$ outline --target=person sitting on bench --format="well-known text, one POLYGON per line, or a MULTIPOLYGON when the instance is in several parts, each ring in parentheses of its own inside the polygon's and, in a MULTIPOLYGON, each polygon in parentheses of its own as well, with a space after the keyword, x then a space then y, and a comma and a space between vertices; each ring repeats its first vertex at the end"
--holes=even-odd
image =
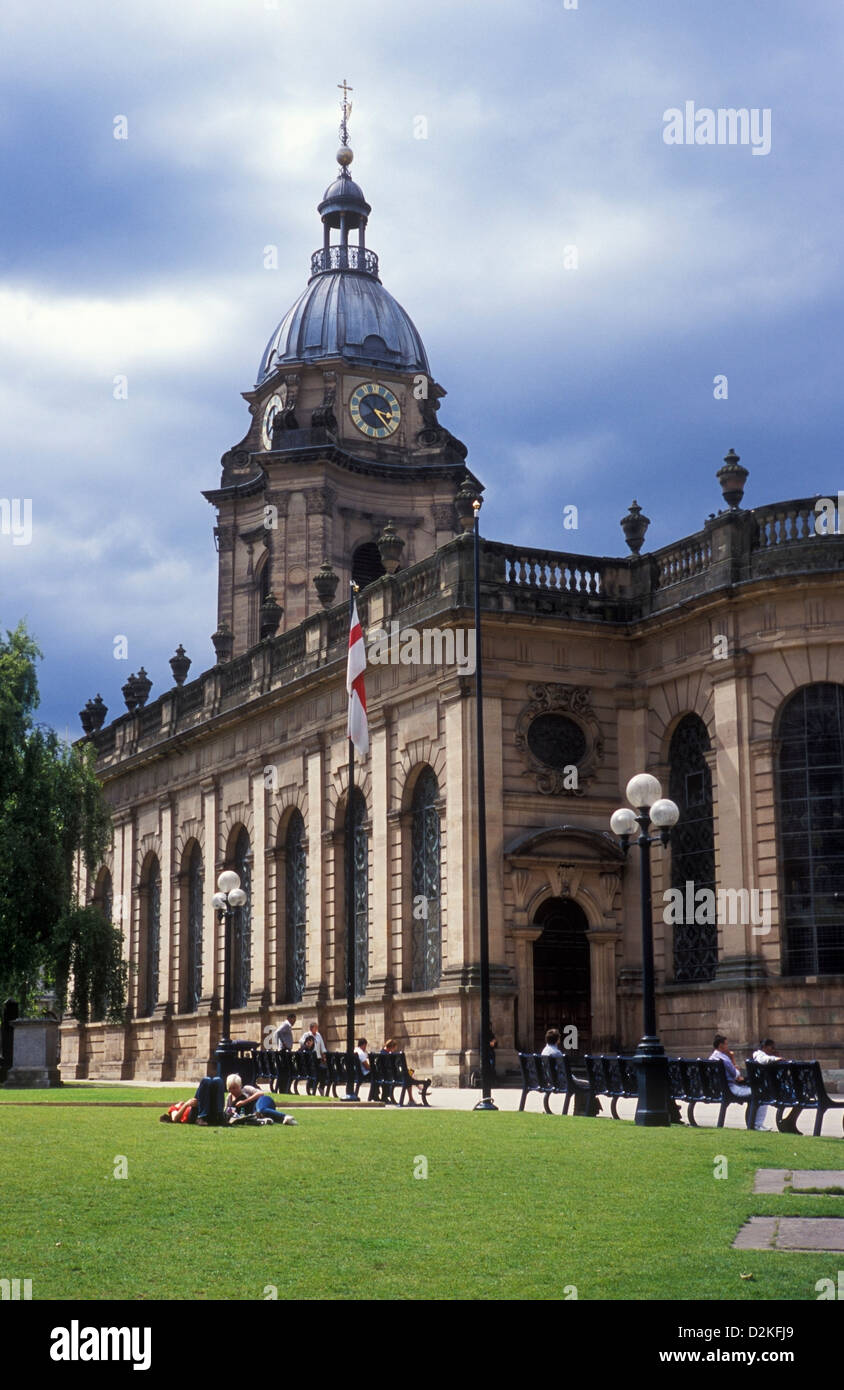
MULTIPOLYGON (((726 1072, 729 1089, 737 1099, 748 1100, 752 1097, 751 1088, 742 1082, 742 1078, 736 1065, 734 1055, 725 1047, 727 1040, 725 1035, 716 1035, 713 1042, 713 1051, 708 1060, 720 1060, 726 1072)), ((762 1131, 765 1127, 765 1120, 767 1112, 767 1105, 760 1105, 757 1111, 754 1129, 762 1131)))
MULTIPOLYGON (((752 1053, 752 1061, 765 1065, 784 1060, 780 1056, 776 1055, 774 1050, 776 1045, 773 1039, 767 1038, 762 1040, 759 1047, 752 1053)), ((796 1134, 800 1134, 795 1117, 799 1112, 799 1107, 793 1107, 787 1116, 783 1117, 779 1124, 780 1131, 796 1134)))

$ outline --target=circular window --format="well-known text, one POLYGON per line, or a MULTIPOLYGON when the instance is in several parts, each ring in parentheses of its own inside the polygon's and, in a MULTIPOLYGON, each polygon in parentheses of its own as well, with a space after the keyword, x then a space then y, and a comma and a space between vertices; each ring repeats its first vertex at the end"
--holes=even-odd
POLYGON ((531 723, 527 732, 527 742, 531 753, 544 765, 554 769, 561 769, 567 766, 576 765, 584 758, 587 750, 586 736, 579 725, 565 716, 555 713, 545 713, 536 717, 531 723))

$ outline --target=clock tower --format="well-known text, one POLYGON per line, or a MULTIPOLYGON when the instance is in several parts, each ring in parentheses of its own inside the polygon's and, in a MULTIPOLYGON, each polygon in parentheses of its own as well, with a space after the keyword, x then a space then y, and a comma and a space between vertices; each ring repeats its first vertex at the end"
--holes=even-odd
POLYGON ((244 393, 252 420, 245 437, 223 456, 221 486, 204 494, 219 512, 215 531, 219 552, 218 651, 239 655, 265 636, 291 628, 322 607, 346 600, 350 578, 365 586, 384 573, 382 553, 393 570, 420 562, 460 530, 453 500, 464 482, 477 494, 482 487, 466 466, 466 447, 437 421, 444 390, 433 377, 423 342, 411 318, 382 285, 378 257, 365 242, 371 208, 349 171, 353 156, 348 137, 349 90, 344 82, 338 172, 318 206, 323 228, 322 246, 311 255, 308 285, 272 334, 263 355, 254 389, 244 393), (388 547, 378 544, 390 522, 388 547))

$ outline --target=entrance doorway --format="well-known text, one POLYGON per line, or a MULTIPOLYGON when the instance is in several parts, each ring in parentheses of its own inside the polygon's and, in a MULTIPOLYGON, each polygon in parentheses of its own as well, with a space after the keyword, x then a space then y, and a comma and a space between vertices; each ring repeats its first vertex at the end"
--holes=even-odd
POLYGON ((551 898, 542 903, 534 918, 534 925, 543 929, 533 946, 534 986, 534 1050, 540 1052, 545 1043, 545 1033, 550 1027, 559 1029, 565 1041, 564 1028, 573 1024, 577 1029, 577 1052, 589 1051, 591 1032, 590 951, 587 937, 588 921, 582 908, 571 899, 551 898))

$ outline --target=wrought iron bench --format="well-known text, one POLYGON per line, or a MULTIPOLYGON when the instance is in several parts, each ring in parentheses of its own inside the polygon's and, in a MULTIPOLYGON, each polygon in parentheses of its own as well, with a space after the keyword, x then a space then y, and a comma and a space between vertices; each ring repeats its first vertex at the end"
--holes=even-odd
POLYGON ((631 1057, 619 1055, 597 1055, 587 1054, 585 1058, 587 1074, 587 1083, 592 1104, 597 1105, 598 1097, 603 1095, 610 1099, 612 1118, 618 1119, 617 1108, 619 1098, 638 1098, 638 1077, 631 1057))
POLYGON ((776 1108, 777 1129, 796 1127, 796 1122, 803 1109, 816 1110, 813 1136, 820 1136, 825 1112, 830 1109, 844 1109, 844 1100, 834 1101, 827 1093, 819 1061, 786 1061, 761 1063, 748 1059, 746 1063, 746 1077, 753 1093, 749 1107, 754 1119, 760 1104, 770 1104, 776 1108), (783 1111, 790 1108, 790 1115, 784 1120, 783 1111))
POLYGON ((746 1105, 746 1128, 751 1128, 755 1118, 755 1111, 751 1113, 751 1105, 747 1099, 735 1095, 730 1089, 725 1066, 721 1060, 680 1058, 673 1057, 668 1059, 670 1094, 675 1101, 686 1101, 688 1107, 687 1116, 690 1126, 697 1127, 694 1113, 696 1104, 716 1104, 720 1106, 716 1127, 723 1127, 728 1106, 732 1104, 746 1105))

